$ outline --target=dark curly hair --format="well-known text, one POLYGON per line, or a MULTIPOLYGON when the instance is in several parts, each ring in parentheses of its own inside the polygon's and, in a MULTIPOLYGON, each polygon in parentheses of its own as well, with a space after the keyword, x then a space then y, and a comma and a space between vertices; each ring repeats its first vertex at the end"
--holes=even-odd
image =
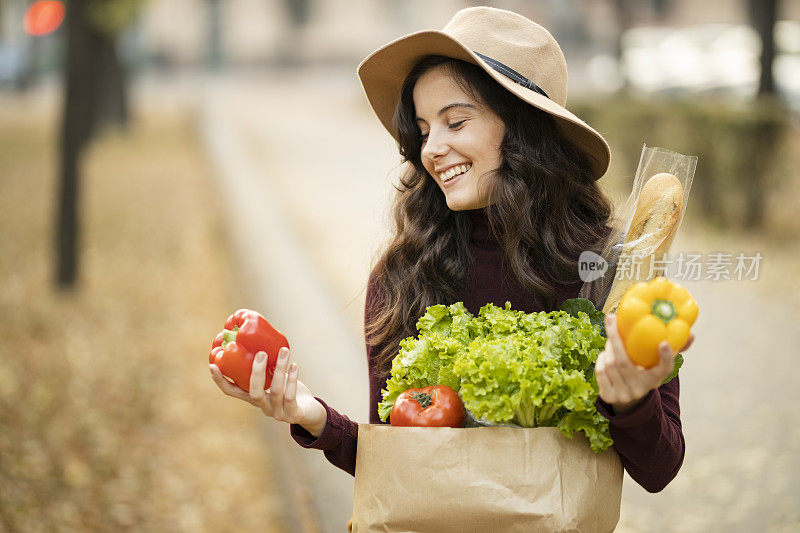
POLYGON ((555 305, 554 284, 576 283, 577 279, 577 260, 582 250, 602 250, 613 205, 598 187, 585 156, 561 137, 551 116, 518 98, 474 64, 442 56, 426 56, 414 68, 405 80, 394 118, 399 134, 399 151, 407 168, 400 181, 393 210, 395 231, 373 268, 375 288, 380 294, 380 308, 373 310, 373 320, 364 325, 367 343, 380 347, 375 357, 379 371, 387 376, 401 339, 416 334, 416 322, 429 305, 453 303, 459 287, 464 287, 473 269, 469 248, 472 221, 468 213, 450 210, 439 187, 423 166, 421 159, 421 142, 412 93, 418 78, 433 68, 442 67, 473 100, 493 110, 504 121, 505 133, 501 145, 501 165, 486 182, 489 204, 484 211, 502 250, 504 270, 513 276, 551 310, 555 305))

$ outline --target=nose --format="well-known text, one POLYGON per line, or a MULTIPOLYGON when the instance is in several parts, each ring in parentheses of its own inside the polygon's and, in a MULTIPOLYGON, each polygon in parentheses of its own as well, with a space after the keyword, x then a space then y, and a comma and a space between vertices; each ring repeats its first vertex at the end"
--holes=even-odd
POLYGON ((421 157, 423 160, 434 161, 443 156, 449 151, 449 146, 445 139, 445 135, 438 133, 432 128, 429 133, 425 143, 422 148, 421 157))

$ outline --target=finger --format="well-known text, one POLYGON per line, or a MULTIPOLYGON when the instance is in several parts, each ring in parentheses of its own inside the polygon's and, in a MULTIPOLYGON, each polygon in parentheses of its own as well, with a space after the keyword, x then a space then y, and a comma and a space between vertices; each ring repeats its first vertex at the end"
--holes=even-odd
POLYGON ((605 365, 599 361, 595 369, 595 374, 598 384, 600 397, 607 403, 611 404, 617 401, 617 399, 615 395, 616 391, 608 378, 605 367, 605 365))
POLYGON ((633 392, 631 387, 619 362, 610 357, 605 367, 605 375, 615 392, 614 395, 617 401, 625 402, 630 401, 633 397, 633 392))
POLYGON ((247 401, 251 401, 248 393, 226 379, 222 374, 219 368, 214 364, 210 364, 209 367, 212 378, 216 384, 222 391, 226 395, 247 401))
POLYGON ((607 378, 616 391, 616 397, 626 402, 625 398, 633 392, 625 376, 635 369, 627 354, 618 331, 616 318, 616 314, 610 314, 606 316, 606 331, 607 335, 606 350, 607 354, 605 362, 605 371, 607 378))
POLYGON ((266 377, 266 370, 267 360, 266 353, 261 351, 256 354, 253 362, 250 379, 250 390, 249 394, 254 403, 255 404, 260 406, 264 404, 265 400, 265 393, 264 389, 266 377))
POLYGON ((622 368, 633 369, 635 367, 628 355, 618 330, 616 314, 613 313, 606 316, 606 322, 607 344, 610 343, 614 361, 617 368, 622 368))
POLYGON ((297 387, 298 377, 298 367, 296 363, 291 363, 288 368, 288 374, 284 394, 284 409, 288 414, 293 415, 297 409, 296 398, 298 386, 297 387))
POLYGON ((277 419, 282 419, 284 416, 284 403, 285 385, 287 370, 289 351, 286 347, 280 349, 279 354, 270 388, 270 402, 273 412, 273 416, 277 419))
POLYGON ((617 326, 617 316, 615 313, 612 317, 614 334, 611 340, 612 344, 614 347, 614 354, 619 358, 619 362, 621 366, 629 370, 633 370, 636 366, 633 362, 628 354, 628 350, 625 346, 625 344, 622 340, 622 335, 619 334, 619 329, 617 326))
POLYGON ((686 344, 677 352, 683 352, 689 348, 693 343, 695 338, 695 334, 690 334, 690 336, 686 344))
POLYGON ((674 361, 677 354, 672 349, 667 341, 662 341, 659 345, 658 349, 659 355, 659 363, 654 367, 647 370, 654 378, 659 383, 673 371, 674 367, 674 361))

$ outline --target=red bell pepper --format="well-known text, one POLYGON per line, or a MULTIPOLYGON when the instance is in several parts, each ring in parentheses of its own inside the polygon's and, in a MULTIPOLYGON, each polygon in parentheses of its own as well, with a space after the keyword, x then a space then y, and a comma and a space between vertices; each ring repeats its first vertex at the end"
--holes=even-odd
POLYGON ((267 355, 267 367, 264 387, 265 391, 271 383, 277 361, 278 353, 281 347, 289 347, 286 337, 277 330, 258 312, 247 309, 239 309, 227 318, 225 325, 225 329, 218 333, 212 344, 212 349, 209 356, 209 363, 217 364, 222 374, 229 378, 239 387, 249 392, 250 378, 254 358, 256 353, 263 350, 267 355))

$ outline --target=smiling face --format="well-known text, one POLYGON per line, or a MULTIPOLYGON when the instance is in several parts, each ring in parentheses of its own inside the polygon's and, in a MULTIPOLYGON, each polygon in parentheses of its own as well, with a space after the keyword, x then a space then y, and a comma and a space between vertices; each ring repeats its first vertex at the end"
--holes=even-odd
POLYGON ((506 129, 499 116, 464 92, 444 66, 436 66, 420 77, 413 89, 413 99, 417 122, 422 136, 421 160, 424 167, 437 183, 444 193, 448 207, 455 211, 484 208, 488 205, 488 194, 485 180, 487 175, 498 168, 501 162, 500 145, 506 129))

